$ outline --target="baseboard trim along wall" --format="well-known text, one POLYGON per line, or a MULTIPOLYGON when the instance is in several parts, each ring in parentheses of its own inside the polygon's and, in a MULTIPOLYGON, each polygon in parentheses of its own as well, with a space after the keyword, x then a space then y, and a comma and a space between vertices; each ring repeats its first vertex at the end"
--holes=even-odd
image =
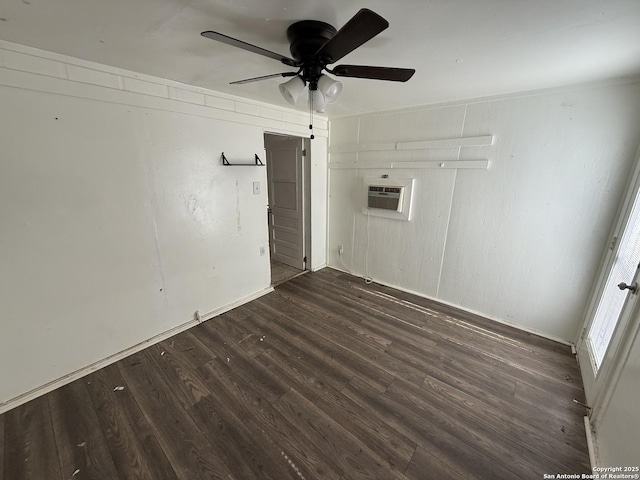
POLYGON ((233 302, 208 313, 201 315, 199 321, 195 318, 187 322, 152 337, 146 340, 96 362, 73 372, 0 404, 0 414, 10 410, 78 379, 100 369, 140 351, 150 346, 165 340, 194 326, 267 294, 273 291, 273 287, 269 287, 239 299, 233 302))
POLYGON ((586 436, 587 443, 590 463, 592 472, 599 466, 599 458, 597 448, 597 446, 595 442, 594 435, 589 418, 588 416, 583 416, 584 420, 586 436))

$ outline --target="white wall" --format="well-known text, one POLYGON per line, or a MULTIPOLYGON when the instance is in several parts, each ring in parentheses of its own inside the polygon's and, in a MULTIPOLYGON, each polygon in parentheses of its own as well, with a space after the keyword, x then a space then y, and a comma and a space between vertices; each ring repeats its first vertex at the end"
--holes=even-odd
POLYGON ((600 258, 640 140, 640 83, 609 85, 595 85, 433 107, 333 119, 330 123, 330 165, 355 161, 360 168, 330 168, 329 265, 363 274, 367 273, 377 281, 461 307, 557 339, 572 341, 575 337, 600 258), (362 206, 362 178, 386 174, 416 178, 413 221, 407 222, 375 217, 368 218, 359 212, 362 206), (399 142, 443 139, 495 135, 494 145, 481 147, 441 148, 400 151, 392 147, 399 142), (488 158, 489 169, 401 169, 401 161, 455 161, 488 158), (394 161, 394 169, 367 169, 367 162, 394 161), (342 260, 337 256, 337 245, 346 246, 342 260), (390 144, 392 151, 374 151, 390 144))
MULTIPOLYGON (((307 117, 296 112, 12 44, 0 42, 0 299, 0 412, 58 385, 62 376, 68 380, 107 359, 153 337, 192 324, 195 310, 205 317, 265 292, 271 284, 268 256, 259 256, 259 247, 268 245, 266 218, 267 191, 252 195, 252 182, 259 181, 266 187, 265 167, 222 167, 220 157, 223 150, 229 159, 252 162, 255 153, 264 158, 264 131, 275 131, 307 136, 307 117)), ((312 265, 326 264, 326 119, 318 118, 313 144, 312 265)))

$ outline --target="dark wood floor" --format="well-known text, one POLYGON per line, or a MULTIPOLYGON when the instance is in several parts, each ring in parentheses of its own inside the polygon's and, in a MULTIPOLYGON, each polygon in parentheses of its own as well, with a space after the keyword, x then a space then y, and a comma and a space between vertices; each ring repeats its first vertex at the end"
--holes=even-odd
POLYGON ((271 260, 271 284, 275 286, 297 275, 301 274, 303 270, 295 268, 273 260, 271 260))
POLYGON ((285 282, 270 294, 209 321, 0 416, 0 470, 6 480, 131 479, 275 479, 542 479, 544 473, 590 473, 581 407, 571 401, 584 399, 579 373, 568 347, 375 284, 371 285, 333 270, 326 269, 285 282))

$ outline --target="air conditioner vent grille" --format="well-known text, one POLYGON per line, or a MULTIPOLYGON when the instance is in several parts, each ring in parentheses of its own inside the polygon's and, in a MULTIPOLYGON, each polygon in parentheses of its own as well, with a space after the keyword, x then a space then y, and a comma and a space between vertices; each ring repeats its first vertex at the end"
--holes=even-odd
POLYGON ((389 186, 369 185, 368 190, 368 196, 367 207, 379 209, 396 211, 397 212, 402 210, 402 199, 404 187, 398 186, 389 186))

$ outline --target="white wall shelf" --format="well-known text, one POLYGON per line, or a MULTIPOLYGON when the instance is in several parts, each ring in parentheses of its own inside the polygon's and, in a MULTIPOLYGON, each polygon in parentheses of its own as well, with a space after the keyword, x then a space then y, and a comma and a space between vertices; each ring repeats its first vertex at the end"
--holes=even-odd
POLYGON ((328 153, 349 153, 375 151, 414 150, 418 150, 434 148, 453 148, 475 146, 488 146, 493 145, 494 139, 494 135, 488 135, 484 136, 480 136, 418 141, 368 144, 364 143, 360 144, 350 144, 331 146, 328 153))
POLYGON ((265 165, 260 159, 257 154, 254 154, 255 158, 254 159, 254 163, 231 163, 230 164, 223 151, 221 156, 222 160, 222 164, 225 166, 265 166, 265 165))
POLYGON ((351 159, 343 161, 332 161, 328 164, 330 169, 426 169, 488 169, 489 165, 489 160, 462 160, 440 161, 399 161, 377 160, 357 160, 351 159))

